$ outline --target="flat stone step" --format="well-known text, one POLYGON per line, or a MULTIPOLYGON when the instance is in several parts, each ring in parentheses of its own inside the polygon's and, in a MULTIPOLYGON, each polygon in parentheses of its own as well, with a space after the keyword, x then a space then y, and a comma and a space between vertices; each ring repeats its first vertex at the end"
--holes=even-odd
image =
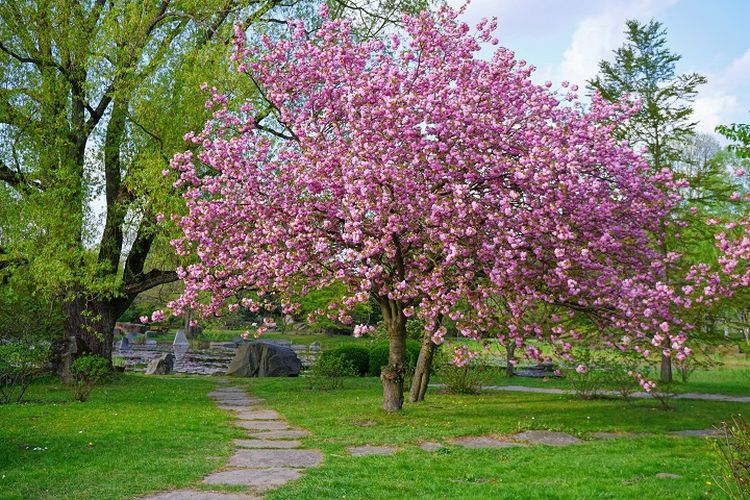
POLYGON ((298 429, 293 429, 289 430, 282 430, 259 432, 253 432, 247 433, 251 438, 264 439, 296 439, 309 436, 310 435, 309 431, 298 429))
POLYGON ((291 481, 299 478, 302 474, 300 470, 286 467, 274 467, 265 469, 236 469, 218 472, 208 475, 203 481, 204 484, 220 485, 242 485, 251 487, 256 491, 261 492, 281 486, 291 481))
POLYGON ((245 448, 260 448, 283 449, 297 448, 301 446, 301 442, 296 440, 278 440, 256 439, 237 439, 232 442, 237 446, 245 448))
POLYGON ((450 439, 449 442, 471 449, 484 448, 503 448, 524 446, 522 445, 524 444, 503 439, 499 439, 489 436, 465 436, 467 437, 462 437, 450 439))
POLYGON ((275 420, 283 418, 279 413, 273 410, 245 410, 247 411, 236 412, 235 418, 242 420, 275 420))
POLYGON ((230 466, 236 467, 259 468, 279 467, 292 468, 300 468, 316 466, 323 460, 323 454, 318 450, 309 449, 305 450, 289 449, 243 449, 235 452, 228 462, 230 466))
POLYGON ((279 420, 240 420, 235 422, 235 425, 249 430, 260 431, 265 431, 286 430, 290 428, 287 422, 279 420))
POLYGON ((224 493, 184 489, 161 493, 146 497, 142 497, 142 500, 260 500, 260 497, 242 493, 224 493))
POLYGON ((563 446, 583 443, 583 441, 565 432, 558 432, 538 430, 532 430, 519 433, 510 437, 515 441, 520 441, 527 442, 531 444, 539 444, 553 446, 563 446))
POLYGON ((356 446, 347 448, 348 452, 353 456, 387 455, 391 455, 398 451, 398 447, 380 446, 372 446, 366 445, 364 446, 356 446))

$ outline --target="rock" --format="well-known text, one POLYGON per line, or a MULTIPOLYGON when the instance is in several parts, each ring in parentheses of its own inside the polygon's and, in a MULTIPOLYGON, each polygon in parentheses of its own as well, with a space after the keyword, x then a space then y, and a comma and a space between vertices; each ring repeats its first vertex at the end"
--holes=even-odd
POLYGON ((523 446, 523 444, 495 438, 488 436, 467 436, 449 440, 450 442, 470 449, 479 448, 502 448, 523 446))
POLYGON ((279 439, 296 439, 306 437, 310 434, 308 431, 300 429, 293 429, 291 430, 279 430, 275 431, 253 432, 248 434, 251 438, 268 440, 279 439))
POLYGON ((348 447, 347 451, 353 456, 386 455, 392 455, 399 449, 395 447, 383 446, 372 446, 366 445, 364 446, 358 446, 348 447))
POLYGON ((151 375, 164 375, 172 373, 174 366, 174 355, 170 353, 167 353, 152 360, 148 365, 144 374, 151 375))
POLYGON ((301 447, 301 442, 297 440, 281 440, 259 439, 235 439, 233 442, 236 446, 246 448, 261 448, 282 449, 297 448, 301 447))
POLYGON ((288 482, 299 478, 302 474, 300 470, 286 467, 272 467, 274 468, 251 469, 237 469, 218 472, 208 475, 203 481, 204 484, 218 485, 242 485, 251 487, 254 491, 261 492, 281 486, 288 482))
POLYGON ((321 346, 319 342, 318 343, 317 341, 310 344, 309 347, 310 350, 320 350, 321 346))
POLYGON ((151 339, 157 336, 158 334, 159 333, 152 330, 147 330, 145 333, 146 340, 147 339, 151 339))
POLYGON ((519 433, 512 436, 512 440, 527 442, 531 444, 538 444, 554 446, 559 446, 577 444, 583 443, 581 440, 565 432, 559 432, 534 430, 519 433))
POLYGON ((228 465, 235 467, 260 468, 281 467, 302 468, 316 466, 323 460, 323 454, 318 450, 309 449, 304 450, 290 449, 239 449, 229 460, 228 465))
POLYGON ((669 434, 680 436, 693 437, 718 437, 721 435, 721 431, 717 429, 699 429, 697 430, 687 430, 673 431, 669 434))
POLYGON ((149 346, 155 346, 157 345, 157 341, 154 339, 150 339, 146 338, 144 344, 144 345, 149 346))
POLYGON ((249 495, 245 493, 227 493, 193 490, 177 490, 153 495, 146 497, 142 497, 142 500, 249 500, 258 499, 258 497, 249 495))
POLYGON ((298 376, 303 366, 294 351, 288 347, 282 346, 268 342, 256 341, 240 345, 227 371, 227 375, 232 376, 259 377, 271 377, 298 376))
POLYGON ((682 476, 677 474, 661 472, 662 473, 657 473, 656 476, 657 478, 678 479, 682 478, 682 476))
POLYGON ((130 343, 127 337, 122 337, 116 347, 120 350, 125 350, 129 349, 130 345, 130 343))
POLYGON ((285 421, 277 420, 240 420, 234 423, 235 425, 251 431, 272 431, 289 430, 289 426, 285 421))
POLYGON ((427 452, 434 452, 444 447, 439 443, 435 442, 434 442, 425 442, 420 445, 421 449, 427 452))

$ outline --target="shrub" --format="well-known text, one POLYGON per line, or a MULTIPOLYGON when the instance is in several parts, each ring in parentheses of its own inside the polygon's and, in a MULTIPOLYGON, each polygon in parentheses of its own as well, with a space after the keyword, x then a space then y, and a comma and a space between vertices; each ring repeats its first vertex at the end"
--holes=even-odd
MULTIPOLYGON (((372 345, 369 352, 369 373, 373 376, 379 376, 383 367, 388 364, 389 344, 387 341, 381 341, 372 345)), ((411 374, 415 368, 421 346, 420 342, 410 339, 406 339, 406 355, 407 373, 411 374)))
POLYGON ((0 344, 0 404, 5 404, 13 402, 20 402, 33 378, 43 373, 49 361, 51 349, 49 344, 31 344, 19 341, 0 344))
POLYGON ((362 376, 366 376, 369 368, 369 351, 365 346, 352 345, 348 345, 325 351, 320 355, 319 360, 331 357, 340 357, 351 363, 355 375, 362 376))
POLYGON ((472 359, 462 366, 457 366, 450 360, 448 355, 441 353, 437 359, 438 362, 436 371, 441 380, 445 385, 448 392, 454 394, 479 394, 482 388, 498 371, 498 367, 490 366, 482 363, 477 359, 472 359))
POLYGON ((742 417, 734 417, 731 422, 722 422, 721 433, 720 437, 714 445, 717 449, 720 459, 720 475, 716 478, 716 483, 728 497, 735 499, 745 499, 750 497, 750 427, 742 417))
POLYGON ((87 400, 95 385, 103 382, 110 372, 110 364, 106 359, 98 355, 86 354, 76 359, 71 365, 70 369, 72 380, 72 388, 73 398, 78 401, 83 402, 87 400))
POLYGON ((345 377, 357 376, 357 372, 353 366, 351 360, 345 359, 344 355, 329 355, 325 357, 321 355, 312 369, 308 378, 309 387, 312 389, 325 390, 331 390, 343 387, 343 381, 345 377))

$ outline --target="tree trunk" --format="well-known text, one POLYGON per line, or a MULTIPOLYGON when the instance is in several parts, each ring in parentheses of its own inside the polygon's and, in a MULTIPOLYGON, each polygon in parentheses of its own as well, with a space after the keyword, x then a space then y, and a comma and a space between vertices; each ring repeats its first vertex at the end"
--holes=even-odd
POLYGON ((672 360, 671 356, 667 356, 662 353, 661 363, 660 378, 661 383, 670 383, 673 381, 672 370, 672 360))
POLYGON ((410 402, 416 402, 423 401, 428 387, 434 352, 436 346, 432 341, 432 334, 425 333, 423 337, 422 343, 412 382, 409 398, 410 402))
POLYGON ((403 314, 401 304, 389 299, 382 299, 380 303, 389 336, 389 352, 388 365, 382 368, 380 377, 383 385, 384 393, 384 400, 383 407, 386 412, 395 412, 401 410, 404 400, 403 394, 404 386, 404 377, 406 370, 406 318, 403 314))
POLYGON ((511 338, 506 346, 507 361, 506 366, 506 377, 510 378, 514 376, 514 365, 512 362, 514 354, 516 347, 516 343, 511 338))

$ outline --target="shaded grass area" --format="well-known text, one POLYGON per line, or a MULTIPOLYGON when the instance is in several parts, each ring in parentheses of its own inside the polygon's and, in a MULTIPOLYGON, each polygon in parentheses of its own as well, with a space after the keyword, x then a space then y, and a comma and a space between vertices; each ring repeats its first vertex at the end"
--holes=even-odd
POLYGON ((107 385, 96 389, 87 403, 70 402, 68 389, 51 379, 31 386, 26 404, 0 406, 0 499, 56 498, 77 499, 110 499, 129 498, 152 491, 182 487, 197 481, 210 471, 221 467, 231 452, 231 438, 241 436, 241 432, 229 426, 229 415, 217 409, 205 394, 215 386, 215 380, 193 377, 148 377, 128 373, 107 385))
POLYGON ((711 480, 717 459, 707 439, 670 436, 667 431, 709 428, 750 407, 742 404, 689 401, 677 401, 675 411, 663 412, 653 401, 638 401, 628 404, 612 400, 579 401, 567 396, 503 393, 487 393, 477 396, 428 395, 428 400, 418 405, 406 405, 402 414, 389 415, 380 410, 381 389, 377 379, 348 379, 346 389, 326 392, 307 391, 303 380, 287 379, 280 380, 264 379, 245 381, 250 391, 265 398, 270 406, 282 412, 292 424, 307 428, 314 434, 306 440, 306 446, 321 448, 326 454, 325 466, 310 470, 304 478, 269 494, 268 498, 485 498, 618 498, 645 495, 650 498, 697 498, 719 494, 711 480), (588 441, 584 444, 558 448, 542 446, 508 449, 468 450, 446 443, 447 438, 468 435, 501 435, 529 429, 563 430, 588 441), (401 451, 390 457, 350 457, 345 449, 349 445, 397 445, 401 451), (595 441, 587 433, 598 431, 654 433, 648 437, 595 441), (423 441, 439 441, 447 447, 431 455, 418 447, 423 441), (679 474, 680 478, 657 478, 656 473, 679 474))

